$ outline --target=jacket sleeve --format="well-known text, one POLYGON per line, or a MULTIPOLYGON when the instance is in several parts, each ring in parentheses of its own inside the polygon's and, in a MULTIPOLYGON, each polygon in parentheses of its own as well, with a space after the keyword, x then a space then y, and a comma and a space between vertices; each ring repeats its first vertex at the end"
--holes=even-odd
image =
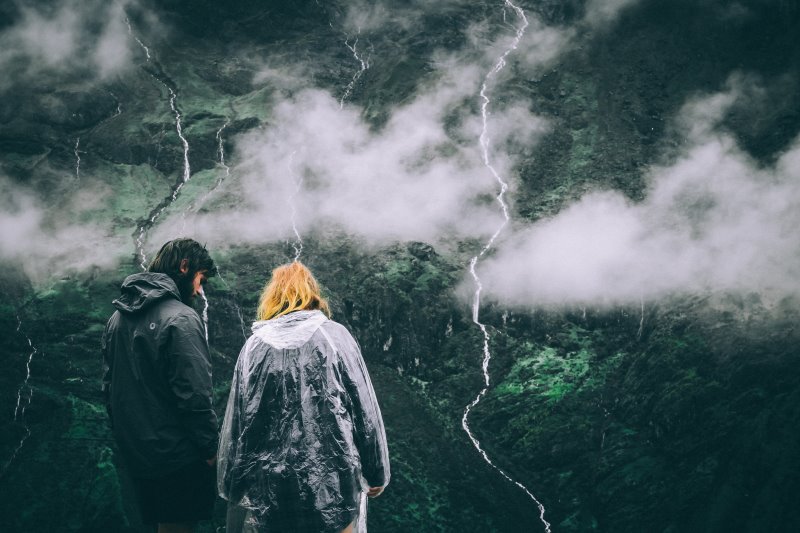
POLYGON ((238 464, 240 460, 239 453, 239 446, 241 435, 240 421, 241 411, 241 397, 239 388, 241 380, 241 369, 247 348, 247 342, 240 352, 234 371, 227 404, 220 433, 219 443, 217 455, 217 480, 218 495, 232 503, 238 503, 238 497, 234 488, 234 475, 232 471, 238 464))
POLYGON ((341 366, 340 370, 344 387, 351 400, 356 446, 360 455, 362 472, 370 487, 386 486, 390 479, 390 469, 387 442, 381 413, 368 372, 357 342, 344 327, 340 326, 340 334, 336 335, 337 350, 340 354, 341 366))
POLYGON ((166 352, 167 362, 167 379, 175 400, 181 422, 191 439, 200 450, 206 459, 216 456, 218 436, 217 418, 213 409, 211 360, 202 323, 196 313, 179 314, 168 324, 166 352))

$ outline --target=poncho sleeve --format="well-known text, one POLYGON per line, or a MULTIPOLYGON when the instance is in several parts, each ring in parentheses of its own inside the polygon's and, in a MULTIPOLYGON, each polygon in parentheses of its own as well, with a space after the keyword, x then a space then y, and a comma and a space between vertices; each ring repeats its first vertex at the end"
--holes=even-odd
POLYGON ((339 356, 340 373, 344 388, 351 402, 354 427, 354 439, 361 462, 362 474, 370 487, 386 486, 390 479, 390 468, 386 435, 381 413, 366 366, 357 342, 345 327, 335 322, 330 322, 323 327, 323 331, 339 356))

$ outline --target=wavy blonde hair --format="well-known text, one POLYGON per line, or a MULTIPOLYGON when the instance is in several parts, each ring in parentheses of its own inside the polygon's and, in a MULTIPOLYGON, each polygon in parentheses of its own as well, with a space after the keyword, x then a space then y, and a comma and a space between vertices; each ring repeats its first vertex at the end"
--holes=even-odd
POLYGON ((271 279, 266 285, 260 297, 257 312, 257 320, 267 320, 300 310, 319 310, 330 316, 330 310, 327 300, 322 297, 318 282, 308 268, 299 261, 281 265, 273 270, 271 279))

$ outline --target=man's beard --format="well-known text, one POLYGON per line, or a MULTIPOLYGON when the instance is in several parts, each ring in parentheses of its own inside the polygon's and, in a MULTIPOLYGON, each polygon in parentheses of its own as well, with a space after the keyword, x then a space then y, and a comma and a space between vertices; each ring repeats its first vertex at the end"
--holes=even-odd
POLYGON ((176 282, 177 287, 181 297, 181 301, 185 304, 190 306, 194 298, 194 273, 191 273, 191 276, 188 272, 185 274, 180 274, 176 282))

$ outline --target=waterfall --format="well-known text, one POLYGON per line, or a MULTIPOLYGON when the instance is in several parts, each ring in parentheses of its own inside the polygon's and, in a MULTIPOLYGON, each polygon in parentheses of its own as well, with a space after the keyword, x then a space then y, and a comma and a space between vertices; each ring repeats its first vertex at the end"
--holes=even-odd
POLYGON ((499 174, 491 163, 490 152, 491 141, 488 132, 489 106, 491 102, 489 95, 489 84, 506 65, 506 57, 517 48, 528 25, 528 21, 522 9, 507 0, 504 4, 514 10, 522 23, 516 32, 516 37, 499 58, 492 69, 486 74, 479 94, 481 101, 482 130, 479 140, 484 165, 499 185, 499 192, 496 199, 501 207, 504 219, 478 254, 470 259, 469 271, 475 285, 472 306, 472 320, 480 329, 483 335, 483 353, 482 370, 484 378, 484 386, 473 401, 466 407, 462 419, 462 426, 474 446, 486 462, 506 479, 521 489, 538 506, 540 519, 548 533, 550 532, 550 523, 544 519, 545 508, 527 487, 512 478, 503 470, 492 462, 488 455, 470 429, 468 421, 470 412, 482 399, 487 393, 490 383, 489 364, 492 356, 490 348, 490 335, 486 326, 480 320, 480 298, 483 286, 476 270, 477 263, 492 247, 496 240, 510 220, 509 210, 504 198, 509 185, 499 174))

